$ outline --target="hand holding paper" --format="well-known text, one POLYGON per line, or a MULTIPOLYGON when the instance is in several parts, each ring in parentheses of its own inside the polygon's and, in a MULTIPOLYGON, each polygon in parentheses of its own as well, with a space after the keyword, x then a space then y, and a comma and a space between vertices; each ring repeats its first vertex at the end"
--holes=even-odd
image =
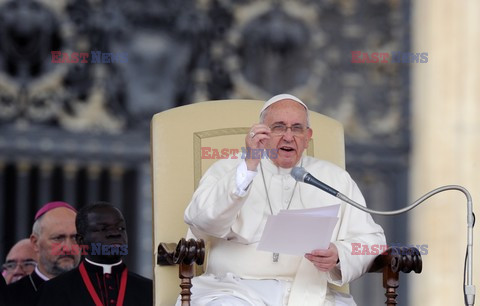
POLYGON ((305 254, 305 258, 312 262, 317 269, 321 271, 326 272, 334 268, 336 265, 339 258, 337 249, 334 243, 330 243, 328 249, 324 250, 315 250, 310 253, 305 254))

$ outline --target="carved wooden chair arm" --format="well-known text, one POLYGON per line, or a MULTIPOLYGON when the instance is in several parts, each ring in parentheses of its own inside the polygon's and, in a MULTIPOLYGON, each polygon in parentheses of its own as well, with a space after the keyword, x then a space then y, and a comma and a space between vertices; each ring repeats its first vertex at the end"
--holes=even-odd
POLYGON ((399 285, 399 272, 409 273, 413 271, 416 273, 421 273, 422 269, 422 259, 419 250, 415 247, 390 247, 387 251, 377 256, 374 261, 368 272, 373 273, 378 272, 383 274, 383 286, 386 290, 385 294, 387 298, 385 304, 389 306, 397 305, 396 299, 397 295, 396 291, 399 285))
MULTIPOLYGON (((198 265, 202 265, 205 258, 205 244, 203 240, 186 239, 182 238, 178 244, 172 243, 160 243, 158 247, 157 260, 157 265, 164 266, 179 265, 179 273, 181 292, 182 306, 189 306, 191 294, 191 279, 194 275, 194 263, 198 265)), ((409 273, 413 271, 420 274, 422 270, 422 262, 421 255, 418 249, 414 247, 390 247, 387 251, 377 256, 368 271, 370 273, 383 273, 383 286, 386 290, 386 305, 391 306, 397 305, 396 299, 397 295, 396 291, 399 285, 399 272, 409 273)))
POLYGON ((186 306, 190 305, 191 292, 190 290, 192 286, 191 280, 194 275, 194 264, 201 265, 203 264, 205 257, 205 245, 204 240, 186 239, 182 238, 177 244, 173 243, 160 243, 158 247, 157 260, 157 264, 161 266, 169 266, 179 264, 179 277, 181 280, 180 286, 181 290, 180 294, 181 296, 182 306, 186 306))

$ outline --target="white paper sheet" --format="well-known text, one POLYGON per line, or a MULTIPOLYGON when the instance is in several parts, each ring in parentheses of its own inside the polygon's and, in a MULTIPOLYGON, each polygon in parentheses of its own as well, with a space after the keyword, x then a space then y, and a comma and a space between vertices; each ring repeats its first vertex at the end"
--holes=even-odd
POLYGON ((310 209, 282 211, 277 215, 269 216, 263 233, 260 241, 256 250, 302 256, 316 249, 327 249, 329 245, 333 231, 338 220, 337 216, 340 204, 330 206, 310 209))
POLYGON ((314 216, 337 217, 340 205, 341 204, 334 204, 336 205, 331 205, 323 207, 314 208, 306 209, 286 210, 282 210, 278 213, 280 214, 306 214, 314 216))

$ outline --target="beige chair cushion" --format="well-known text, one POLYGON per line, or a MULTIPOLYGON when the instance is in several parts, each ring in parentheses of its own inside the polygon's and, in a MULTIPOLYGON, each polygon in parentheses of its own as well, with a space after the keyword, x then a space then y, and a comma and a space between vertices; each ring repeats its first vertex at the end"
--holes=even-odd
MULTIPOLYGON (((221 156, 222 150, 238 149, 241 153, 241 148, 245 146, 244 141, 245 135, 253 124, 258 123, 259 113, 264 101, 240 100, 224 100, 197 103, 168 110, 157 114, 153 117, 151 127, 151 152, 154 232, 153 245, 155 252, 154 263, 155 305, 173 305, 180 291, 177 266, 161 267, 156 265, 156 250, 160 242, 177 242, 187 234, 187 227, 183 220, 183 214, 202 175, 215 160, 216 150, 221 156)), ((314 134, 306 154, 330 161, 344 168, 345 164, 343 127, 339 122, 318 113, 310 112, 310 121, 314 134)))

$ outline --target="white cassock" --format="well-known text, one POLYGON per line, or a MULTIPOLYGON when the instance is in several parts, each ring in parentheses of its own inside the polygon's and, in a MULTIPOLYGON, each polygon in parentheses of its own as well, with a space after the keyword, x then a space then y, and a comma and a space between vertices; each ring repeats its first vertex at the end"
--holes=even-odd
MULTIPOLYGON (((225 295, 248 302, 238 305, 287 305, 291 306, 334 305, 337 295, 327 285, 341 286, 354 280, 366 272, 375 255, 352 255, 352 243, 360 243, 364 245, 385 245, 385 238, 382 228, 374 222, 371 216, 310 185, 296 182, 290 174, 291 169, 285 169, 275 166, 270 159, 263 159, 256 172, 247 171, 245 162, 239 158, 220 160, 210 167, 202 178, 185 213, 185 220, 195 237, 206 239, 211 244, 205 274, 193 279, 192 298, 192 305, 205 305, 225 295), (291 201, 289 209, 301 209, 340 204, 339 220, 334 230, 331 241, 337 246, 340 263, 329 272, 318 271, 313 264, 303 257, 280 254, 278 262, 273 262, 272 253, 256 250, 267 219, 271 213, 267 198, 267 191, 274 215, 287 207, 291 201), (266 190, 264 184, 261 169, 264 173, 266 190)), ((305 156, 301 159, 297 166, 302 166, 314 176, 359 203, 366 205, 364 199, 359 189, 346 171, 331 163, 305 156)))

